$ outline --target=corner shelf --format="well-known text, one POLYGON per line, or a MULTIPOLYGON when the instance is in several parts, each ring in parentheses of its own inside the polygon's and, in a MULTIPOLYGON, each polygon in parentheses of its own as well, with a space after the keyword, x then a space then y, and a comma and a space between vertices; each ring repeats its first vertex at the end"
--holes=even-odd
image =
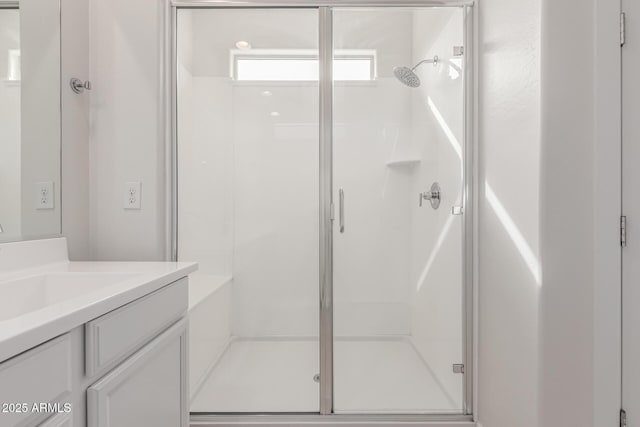
POLYGON ((417 166, 421 161, 419 158, 406 158, 402 159, 397 159, 386 162, 386 166, 392 168, 405 167, 409 167, 409 168, 417 166))

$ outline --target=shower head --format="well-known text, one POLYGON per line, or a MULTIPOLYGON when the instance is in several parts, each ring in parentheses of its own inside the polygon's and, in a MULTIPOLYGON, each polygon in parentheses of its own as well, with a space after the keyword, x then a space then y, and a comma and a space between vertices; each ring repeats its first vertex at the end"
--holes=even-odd
POLYGON ((427 59, 423 60, 418 63, 412 68, 404 66, 394 67, 393 72, 395 76, 400 82, 409 87, 414 88, 419 87, 421 83, 420 79, 417 75, 414 70, 420 65, 424 63, 432 63, 434 66, 438 64, 438 56, 435 56, 431 59, 427 59))
POLYGON ((415 72, 411 69, 405 66, 401 66, 399 67, 394 67, 393 72, 396 78, 402 83, 409 87, 414 88, 419 87, 421 83, 419 78, 415 72))

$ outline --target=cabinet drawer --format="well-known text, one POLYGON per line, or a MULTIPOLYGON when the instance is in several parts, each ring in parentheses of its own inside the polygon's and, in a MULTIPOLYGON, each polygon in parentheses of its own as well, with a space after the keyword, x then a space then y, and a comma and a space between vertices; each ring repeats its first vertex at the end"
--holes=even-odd
POLYGON ((93 376, 101 373, 114 366, 132 354, 185 314, 188 307, 188 283, 186 277, 169 285, 89 322, 85 326, 86 363, 85 368, 87 376, 93 376))
POLYGON ((39 409, 41 404, 60 402, 70 394, 72 381, 71 368, 71 341, 68 334, 52 340, 0 364, 0 402, 3 406, 0 410, 0 427, 7 427, 34 425, 52 415, 46 412, 47 409, 39 409))
POLYGON ((87 389, 87 413, 88 427, 138 427, 142 426, 165 427, 188 427, 187 376, 187 322, 186 318, 175 324, 136 353, 87 389))

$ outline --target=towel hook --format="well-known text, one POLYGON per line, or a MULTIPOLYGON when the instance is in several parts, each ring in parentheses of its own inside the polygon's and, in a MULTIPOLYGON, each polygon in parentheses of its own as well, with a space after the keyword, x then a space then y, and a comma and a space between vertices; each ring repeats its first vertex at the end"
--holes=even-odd
POLYGON ((73 91, 77 94, 80 94, 84 92, 84 90, 91 90, 91 84, 88 80, 83 82, 83 81, 75 77, 70 79, 70 86, 73 91))

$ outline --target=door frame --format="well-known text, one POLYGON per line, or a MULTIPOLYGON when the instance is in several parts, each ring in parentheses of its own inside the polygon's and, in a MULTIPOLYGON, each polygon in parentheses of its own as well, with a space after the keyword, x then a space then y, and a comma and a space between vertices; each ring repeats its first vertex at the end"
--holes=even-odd
MULTIPOLYGON (((619 99, 617 99, 619 107, 620 141, 619 151, 613 152, 620 157, 620 182, 619 195, 620 213, 621 217, 631 214, 626 209, 625 196, 629 194, 627 187, 634 184, 626 182, 624 157, 625 145, 634 143, 638 141, 626 141, 625 137, 627 133, 625 128, 626 118, 630 115, 625 112, 625 98, 624 94, 625 80, 633 77, 625 74, 625 47, 621 36, 618 56, 614 57, 619 68, 618 72, 619 80, 613 82, 619 89, 619 99)), ((636 361, 627 361, 625 355, 625 325, 628 321, 625 315, 625 286, 634 286, 626 281, 625 266, 628 260, 625 256, 625 249, 626 243, 621 242, 621 247, 619 264, 620 268, 620 281, 621 285, 618 297, 620 301, 620 335, 614 337, 619 343, 620 352, 619 357, 619 385, 620 389, 618 398, 620 410, 620 422, 622 426, 623 410, 625 415, 625 426, 626 424, 626 411, 630 410, 625 399, 626 393, 625 368, 626 364, 636 364, 636 361)), ((625 7, 626 0, 620 0, 617 5, 620 18, 620 33, 626 37, 624 33, 622 13, 626 12, 625 7)), ((636 16, 631 15, 629 20, 634 24, 636 16)), ((627 301, 632 307, 637 301, 633 300, 627 301)), ((603 403, 609 403, 613 406, 613 401, 603 400, 603 403)), ((638 408, 632 408, 631 416, 636 415, 632 412, 638 408)), ((637 44, 637 38, 630 42, 637 44)), ((634 222, 634 217, 629 219, 634 222)), ((630 423, 634 422, 631 418, 630 423)))
POLYGON ((619 225, 622 212, 622 58, 620 15, 622 11, 622 1, 594 0, 594 34, 593 38, 594 52, 594 118, 595 122, 593 202, 594 224, 593 339, 593 426, 618 426, 622 401, 622 249, 620 243, 619 225), (607 194, 607 202, 600 199, 600 194, 607 194))
MULTIPOLYGON (((177 82, 177 9, 244 9, 297 8, 318 10, 320 74, 319 84, 320 174, 320 336, 320 417, 330 416, 335 422, 346 423, 367 421, 396 423, 401 422, 424 422, 433 427, 435 422, 459 422, 463 425, 475 420, 477 372, 477 344, 474 338, 477 334, 477 252, 476 183, 477 159, 475 154, 477 137, 476 117, 477 89, 477 21, 476 0, 316 0, 164 0, 166 5, 163 20, 164 45, 162 74, 166 148, 165 157, 167 194, 166 201, 166 259, 177 262, 178 256, 177 82), (333 413, 333 182, 332 164, 333 92, 331 59, 333 54, 333 8, 464 7, 463 37, 465 45, 463 74, 464 90, 463 110, 464 118, 463 213, 462 265, 463 361, 464 365, 462 414, 404 414, 346 415, 333 413)), ((192 421, 203 425, 215 421, 224 423, 224 419, 243 420, 250 424, 280 419, 283 423, 312 423, 317 420, 315 414, 233 415, 214 415, 196 414, 191 416, 192 421)))

